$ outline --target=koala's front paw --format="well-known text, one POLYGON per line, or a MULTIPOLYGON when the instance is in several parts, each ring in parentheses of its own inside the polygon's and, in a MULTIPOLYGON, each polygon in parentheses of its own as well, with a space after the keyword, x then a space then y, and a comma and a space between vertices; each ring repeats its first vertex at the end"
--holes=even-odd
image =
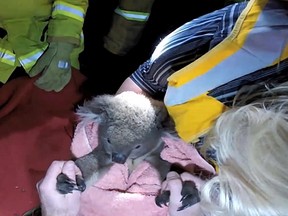
POLYGON ((72 193, 73 190, 78 190, 82 192, 86 189, 86 185, 82 177, 78 175, 76 175, 76 182, 70 179, 66 174, 62 173, 60 173, 57 177, 57 181, 56 186, 57 190, 62 194, 72 193))
MULTIPOLYGON (((200 198, 198 190, 194 182, 190 181, 184 181, 183 184, 181 192, 182 197, 180 201, 182 203, 181 207, 178 208, 177 211, 180 211, 185 209, 199 202, 200 200, 200 198)), ((163 203, 166 207, 168 205, 170 196, 170 191, 163 191, 162 193, 158 195, 155 199, 155 202, 157 206, 162 207, 163 203)))
POLYGON ((191 206, 199 202, 200 202, 200 198, 198 188, 197 190, 196 184, 192 181, 185 181, 184 180, 183 185, 181 192, 182 197, 180 201, 182 202, 182 206, 177 209, 177 211, 180 211, 186 209, 186 208, 191 206))

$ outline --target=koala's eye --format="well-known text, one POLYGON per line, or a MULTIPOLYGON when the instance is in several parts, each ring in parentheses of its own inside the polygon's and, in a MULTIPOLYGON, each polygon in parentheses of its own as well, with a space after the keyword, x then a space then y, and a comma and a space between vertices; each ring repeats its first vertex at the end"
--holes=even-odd
POLYGON ((140 145, 138 145, 134 148, 137 149, 138 149, 142 146, 140 145))

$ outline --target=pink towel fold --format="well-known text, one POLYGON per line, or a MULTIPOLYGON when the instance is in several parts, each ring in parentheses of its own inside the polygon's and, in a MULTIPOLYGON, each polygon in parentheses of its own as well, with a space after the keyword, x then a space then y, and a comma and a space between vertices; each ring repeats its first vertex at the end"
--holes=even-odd
MULTIPOLYGON (((161 182, 155 169, 148 162, 143 162, 128 176, 128 169, 126 164, 114 164, 106 175, 91 187, 87 188, 82 197, 81 208, 79 216, 110 216, 114 215, 121 216, 133 216, 137 214, 140 216, 167 216, 167 207, 160 208, 155 203, 155 198, 161 187, 161 182)), ((194 147, 180 140, 163 137, 165 143, 165 147, 161 154, 162 158, 172 163, 176 163, 184 167, 196 165, 211 172, 214 172, 213 167, 206 162, 198 153, 194 147)), ((72 152, 77 158, 88 153, 97 146, 97 142, 98 138, 97 133, 97 124, 92 123, 84 126, 80 123, 76 128, 71 147, 72 152)))

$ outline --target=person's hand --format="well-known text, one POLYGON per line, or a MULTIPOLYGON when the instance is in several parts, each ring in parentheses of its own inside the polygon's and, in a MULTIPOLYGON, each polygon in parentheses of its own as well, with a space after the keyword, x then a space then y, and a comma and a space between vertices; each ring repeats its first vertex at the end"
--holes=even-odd
POLYGON ((42 72, 42 75, 36 80, 35 85, 42 89, 46 91, 52 91, 59 92, 67 85, 71 78, 71 72, 70 55, 73 50, 74 45, 70 43, 60 42, 51 42, 49 46, 42 56, 38 60, 37 62, 29 72, 29 77, 33 77, 37 75, 42 72))
POLYGON ((200 216, 202 215, 199 204, 197 203, 183 210, 179 211, 178 210, 182 205, 181 201, 182 197, 181 192, 182 187, 182 183, 185 181, 193 181, 198 189, 200 188, 202 184, 206 181, 200 179, 199 177, 192 175, 186 172, 185 172, 180 175, 173 171, 172 171, 167 174, 166 180, 162 183, 161 191, 170 191, 170 195, 168 207, 169 211, 169 216, 191 216, 195 215, 200 216))
POLYGON ((54 161, 49 167, 45 176, 42 180, 37 183, 37 188, 39 196, 41 202, 42 216, 65 216, 69 215, 70 216, 74 216, 78 214, 80 207, 80 200, 81 192, 73 189, 73 192, 64 195, 59 193, 56 189, 57 176, 61 173, 66 174, 70 179, 75 181, 75 175, 81 175, 80 171, 73 161, 54 161))

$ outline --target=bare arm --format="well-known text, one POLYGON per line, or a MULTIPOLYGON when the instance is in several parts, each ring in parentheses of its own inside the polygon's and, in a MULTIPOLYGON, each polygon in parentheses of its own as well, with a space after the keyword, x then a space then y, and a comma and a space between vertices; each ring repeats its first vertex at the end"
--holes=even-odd
POLYGON ((144 91, 137 85, 128 77, 129 78, 126 78, 124 82, 121 85, 117 91, 116 94, 119 94, 126 91, 131 91, 149 96, 145 91, 144 91))

